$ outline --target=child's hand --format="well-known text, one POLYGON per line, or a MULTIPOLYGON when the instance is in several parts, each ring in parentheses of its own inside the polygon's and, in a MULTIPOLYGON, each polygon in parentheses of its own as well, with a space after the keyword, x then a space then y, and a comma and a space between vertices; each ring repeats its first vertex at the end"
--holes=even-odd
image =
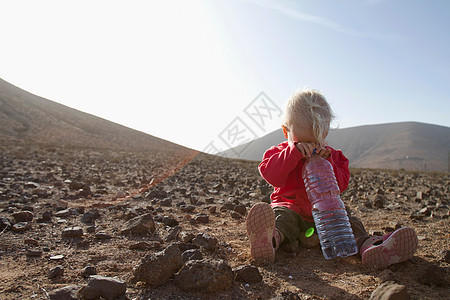
POLYGON ((316 143, 306 142, 299 142, 295 144, 296 148, 300 151, 304 158, 310 157, 316 147, 316 143))
POLYGON ((331 155, 331 150, 330 150, 326 148, 318 148, 320 149, 316 149, 316 153, 320 156, 326 159, 331 155))

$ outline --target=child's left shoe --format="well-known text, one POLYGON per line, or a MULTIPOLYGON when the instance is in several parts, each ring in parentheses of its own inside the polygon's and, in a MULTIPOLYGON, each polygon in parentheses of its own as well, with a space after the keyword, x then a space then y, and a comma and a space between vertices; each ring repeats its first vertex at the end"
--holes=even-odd
POLYGON ((374 236, 367 239, 360 248, 362 263, 379 269, 383 269, 393 264, 405 261, 413 257, 418 245, 418 239, 414 229, 406 227, 397 230, 387 235, 381 237, 379 236, 374 236))

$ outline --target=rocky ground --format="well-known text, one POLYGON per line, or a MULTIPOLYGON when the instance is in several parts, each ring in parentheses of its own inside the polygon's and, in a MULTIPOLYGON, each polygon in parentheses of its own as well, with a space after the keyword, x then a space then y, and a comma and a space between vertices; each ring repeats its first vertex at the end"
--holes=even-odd
POLYGON ((254 203, 267 200, 271 189, 259 176, 255 162, 231 160, 200 154, 190 159, 136 152, 119 152, 86 148, 27 146, 2 146, 0 152, 0 299, 99 299, 257 299, 367 299, 371 297, 403 295, 415 299, 445 299, 449 294, 450 233, 449 228, 449 174, 353 169, 349 189, 341 196, 354 215, 361 219, 371 234, 384 234, 402 226, 415 228, 419 238, 419 248, 413 259, 382 270, 372 269, 363 265, 357 257, 325 260, 319 248, 307 249, 294 245, 278 252, 275 264, 256 266, 252 264, 245 228, 245 215, 254 203))

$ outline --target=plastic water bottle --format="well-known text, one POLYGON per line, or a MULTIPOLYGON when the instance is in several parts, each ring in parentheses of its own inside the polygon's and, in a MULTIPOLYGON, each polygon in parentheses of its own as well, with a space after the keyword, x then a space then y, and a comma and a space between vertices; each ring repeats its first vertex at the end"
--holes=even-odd
POLYGON ((312 154, 305 163, 303 168, 302 175, 305 185, 308 197, 312 206, 312 213, 319 238, 323 254, 326 259, 331 259, 337 257, 345 257, 353 255, 357 253, 358 249, 344 204, 340 197, 340 192, 332 166, 330 162, 316 154, 312 154))

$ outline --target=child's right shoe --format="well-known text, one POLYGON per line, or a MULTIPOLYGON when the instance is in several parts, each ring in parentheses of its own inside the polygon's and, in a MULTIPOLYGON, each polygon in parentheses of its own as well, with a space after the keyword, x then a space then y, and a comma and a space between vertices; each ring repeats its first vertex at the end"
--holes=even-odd
POLYGON ((272 207, 266 203, 262 202, 254 205, 249 212, 246 221, 247 232, 250 240, 251 252, 251 256, 255 261, 262 262, 273 262, 275 259, 276 244, 279 243, 279 237, 278 233, 275 229, 275 216, 272 207))
POLYGON ((374 267, 379 269, 383 269, 393 264, 405 261, 413 257, 418 245, 418 238, 413 228, 403 227, 384 236, 374 236, 367 239, 363 244, 360 249, 361 256, 363 264, 374 267))

